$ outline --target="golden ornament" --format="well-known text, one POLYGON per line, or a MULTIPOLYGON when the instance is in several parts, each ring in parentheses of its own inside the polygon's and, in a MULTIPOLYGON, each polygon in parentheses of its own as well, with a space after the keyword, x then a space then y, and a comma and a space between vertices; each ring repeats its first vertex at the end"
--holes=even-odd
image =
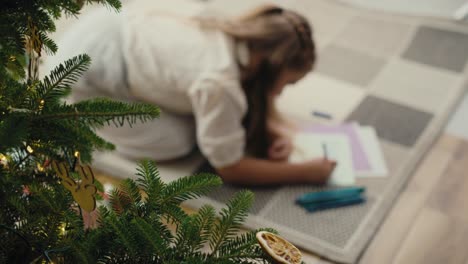
POLYGON ((82 167, 84 166, 77 165, 77 170, 80 177, 81 181, 77 182, 70 176, 70 172, 67 165, 64 163, 58 163, 54 161, 52 164, 53 169, 54 169, 58 176, 62 179, 61 182, 64 187, 71 192, 74 199, 79 205, 82 209, 88 212, 93 211, 96 207, 96 200, 94 195, 97 191, 96 185, 93 185, 94 181, 94 174, 89 166, 82 167))
POLYGON ((9 161, 8 157, 1 153, 0 154, 0 165, 6 168, 8 168, 8 165, 9 161))
POLYGON ((302 259, 302 255, 299 249, 289 242, 281 237, 272 233, 264 231, 256 233, 256 237, 260 245, 266 253, 272 257, 276 262, 283 264, 297 264, 301 263, 302 259))

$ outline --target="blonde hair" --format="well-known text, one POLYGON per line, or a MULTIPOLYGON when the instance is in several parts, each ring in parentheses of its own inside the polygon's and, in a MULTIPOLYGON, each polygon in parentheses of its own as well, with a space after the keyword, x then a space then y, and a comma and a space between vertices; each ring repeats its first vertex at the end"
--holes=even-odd
POLYGON ((269 146, 267 128, 267 118, 273 108, 272 103, 269 99, 269 94, 275 84, 280 73, 286 70, 302 73, 312 70, 316 60, 316 50, 312 35, 312 29, 306 18, 296 12, 272 5, 263 5, 240 17, 228 20, 200 19, 201 25, 207 27, 215 27, 233 38, 234 42, 242 42, 246 43, 251 53, 261 53, 263 60, 254 72, 250 72, 240 65, 242 72, 242 85, 247 98, 249 109, 243 123, 247 133, 247 150, 250 154, 262 158, 267 157, 267 151, 269 146))

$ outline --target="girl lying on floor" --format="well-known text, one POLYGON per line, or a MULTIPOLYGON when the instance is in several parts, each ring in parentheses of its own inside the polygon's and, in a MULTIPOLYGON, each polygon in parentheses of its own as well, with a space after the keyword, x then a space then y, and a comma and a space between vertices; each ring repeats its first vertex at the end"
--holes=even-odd
POLYGON ((253 185, 289 183, 305 183, 320 184, 326 182, 337 163, 325 158, 294 164, 287 162, 292 146, 284 127, 274 109, 273 100, 288 84, 295 83, 312 70, 316 57, 316 52, 310 25, 304 17, 295 12, 275 6, 262 6, 237 19, 191 18, 162 13, 150 5, 143 7, 140 1, 133 1, 119 15, 106 10, 98 10, 78 21, 65 34, 59 44, 61 48, 52 65, 81 53, 87 53, 93 60, 92 65, 74 88, 70 100, 75 102, 93 97, 109 97, 117 100, 149 102, 159 106, 162 111, 160 118, 151 122, 121 128, 107 127, 99 131, 99 135, 116 145, 116 151, 123 157, 136 160, 148 158, 158 161, 177 159, 187 155, 197 145, 201 152, 226 182, 253 185))

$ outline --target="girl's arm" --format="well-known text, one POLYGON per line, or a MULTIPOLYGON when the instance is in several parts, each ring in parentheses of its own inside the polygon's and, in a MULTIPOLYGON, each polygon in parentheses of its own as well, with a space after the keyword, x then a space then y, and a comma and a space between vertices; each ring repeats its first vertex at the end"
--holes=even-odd
POLYGON ((278 162, 247 157, 241 158, 241 160, 234 164, 226 167, 217 169, 218 172, 225 182, 236 184, 257 185, 273 184, 296 183, 303 183, 324 184, 333 170, 336 164, 334 161, 323 159, 312 160, 307 162, 294 164, 282 162, 278 162))
POLYGON ((271 104, 269 111, 268 109, 267 126, 269 135, 272 140, 283 137, 290 138, 299 130, 297 124, 289 120, 276 109, 273 99, 268 99, 271 101, 270 106, 271 104))
POLYGON ((273 106, 269 111, 267 123, 269 143, 268 156, 270 160, 281 161, 288 161, 290 155, 293 149, 292 142, 294 135, 298 130, 297 126, 292 122, 288 120, 277 111, 273 106))

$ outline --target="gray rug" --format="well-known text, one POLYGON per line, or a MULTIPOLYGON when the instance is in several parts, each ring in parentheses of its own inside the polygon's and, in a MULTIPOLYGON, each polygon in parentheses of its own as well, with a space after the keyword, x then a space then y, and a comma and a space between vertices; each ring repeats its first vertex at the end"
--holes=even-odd
MULTIPOLYGON (((313 186, 284 186, 253 188, 256 198, 246 224, 247 228, 273 227, 289 240, 306 251, 310 251, 330 260, 346 263, 357 262, 420 161, 438 136, 457 103, 461 99, 466 87, 463 76, 467 76, 468 42, 468 30, 466 26, 445 21, 365 11, 327 1, 311 0, 298 1, 274 1, 297 10, 307 16, 313 24, 319 49, 319 62, 317 70, 291 89, 286 90, 278 102, 279 109, 292 119, 310 123, 337 123, 353 121, 376 128, 390 173, 386 178, 359 178, 357 185, 366 187, 368 200, 365 204, 308 214, 294 203, 295 198, 303 193, 320 190, 313 186), (315 109, 331 114, 334 119, 325 121, 310 115, 315 109)), ((97 155, 94 166, 111 175, 126 177, 134 174, 134 163, 122 160, 110 154, 97 155)), ((191 156, 177 163, 160 164, 161 176, 168 180, 191 174, 204 162, 200 156, 191 156)), ((212 1, 207 2, 209 14, 217 13, 237 14, 263 1, 212 1)), ((206 197, 188 204, 196 208, 207 202, 220 209, 239 187, 223 186, 206 197)))

